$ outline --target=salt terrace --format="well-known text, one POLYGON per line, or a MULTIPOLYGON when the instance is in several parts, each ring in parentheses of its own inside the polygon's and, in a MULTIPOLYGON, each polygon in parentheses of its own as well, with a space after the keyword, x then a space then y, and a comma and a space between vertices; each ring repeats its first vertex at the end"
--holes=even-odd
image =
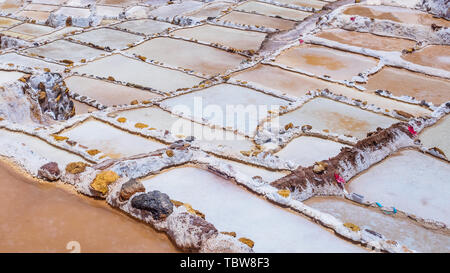
MULTIPOLYGON (((116 225, 134 236, 112 235, 122 248, 112 245, 107 237, 86 243, 86 251, 136 251, 145 241, 142 251, 249 252, 450 252, 450 141, 450 16, 448 0, 326 0, 184 0, 163 1, 127 0, 5 0, 0 2, 0 171, 0 192, 21 192, 45 208, 60 205, 57 200, 39 194, 43 189, 24 186, 25 180, 55 188, 51 193, 65 202, 62 206, 80 207, 85 213, 74 213, 70 229, 84 239, 83 222, 106 227, 116 225), (110 213, 116 210, 124 212, 116 217, 110 213), (77 192, 75 200, 67 191, 77 192)), ((36 239, 23 246, 24 235, 33 236, 32 230, 51 228, 34 221, 28 229, 16 231, 8 242, 0 241, 0 252, 63 251, 57 243, 36 239)), ((29 221, 15 213, 5 198, 0 213, 3 224, 29 221)), ((35 214, 53 221, 69 221, 55 211, 44 209, 35 214)), ((53 235, 64 241, 67 236, 63 229, 53 235)), ((19 207, 27 200, 13 200, 19 207)), ((8 232, 2 224, 0 233, 8 232)))

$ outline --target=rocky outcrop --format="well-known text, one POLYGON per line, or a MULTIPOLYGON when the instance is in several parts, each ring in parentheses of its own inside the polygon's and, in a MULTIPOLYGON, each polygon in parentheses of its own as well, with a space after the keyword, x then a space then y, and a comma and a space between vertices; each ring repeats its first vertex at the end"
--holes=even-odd
POLYGON ((42 165, 38 171, 38 176, 48 181, 55 181, 59 179, 61 175, 61 173, 57 163, 55 162, 50 162, 46 164, 42 165))
POLYGON ((136 193, 141 192, 145 192, 145 188, 141 182, 137 181, 134 179, 130 179, 130 180, 123 184, 121 188, 120 193, 119 199, 123 202, 124 201, 129 200, 130 197, 136 193))
POLYGON ((42 113, 46 114, 55 120, 66 120, 75 115, 75 109, 73 101, 70 98, 68 94, 69 90, 66 86, 60 74, 56 73, 47 72, 43 74, 34 75, 28 78, 27 83, 26 90, 30 95, 32 99, 38 102, 42 113))
POLYGON ((164 219, 168 216, 173 212, 173 205, 168 195, 157 190, 143 194, 141 194, 136 196, 131 199, 131 206, 134 208, 143 210, 148 211, 152 214, 153 219, 158 220, 164 219))
POLYGON ((217 229, 210 223, 198 216, 185 212, 172 215, 167 218, 168 235, 172 238, 178 246, 184 249, 191 249, 196 250, 200 249, 203 243, 213 236, 217 235, 218 233, 217 229))
POLYGON ((406 123, 397 123, 386 129, 369 133, 367 138, 359 141, 352 148, 344 147, 337 156, 320 162, 320 168, 317 168, 317 163, 309 167, 299 167, 290 174, 271 183, 275 187, 279 189, 289 189, 293 194, 296 199, 303 200, 316 195, 343 195, 343 186, 339 183, 342 178, 348 181, 352 177, 388 156, 399 149, 408 146, 413 146, 413 140, 414 136, 408 129, 409 125, 406 123))

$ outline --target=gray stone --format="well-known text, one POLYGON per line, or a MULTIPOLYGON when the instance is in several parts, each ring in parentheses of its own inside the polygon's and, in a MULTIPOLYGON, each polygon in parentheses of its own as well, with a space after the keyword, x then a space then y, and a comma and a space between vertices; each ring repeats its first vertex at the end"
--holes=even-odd
POLYGON ((55 181, 59 179, 61 175, 61 173, 57 163, 56 162, 52 162, 42 165, 38 171, 38 175, 39 177, 49 181, 55 181))
POLYGON ((120 199, 121 201, 125 201, 129 199, 132 195, 138 192, 145 192, 145 188, 141 182, 137 181, 134 179, 130 179, 130 180, 122 185, 120 193, 120 199))
POLYGON ((152 215, 152 217, 156 220, 164 219, 173 212, 173 205, 168 195, 160 192, 156 190, 154 191, 143 194, 136 196, 131 199, 131 204, 133 208, 149 211, 152 215))

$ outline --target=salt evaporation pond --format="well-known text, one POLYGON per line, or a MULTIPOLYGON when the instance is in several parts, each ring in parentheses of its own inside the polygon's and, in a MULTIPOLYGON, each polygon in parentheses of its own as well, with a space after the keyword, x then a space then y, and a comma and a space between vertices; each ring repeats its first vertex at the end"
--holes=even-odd
POLYGON ((402 217, 386 215, 379 211, 358 205, 340 198, 326 197, 314 197, 304 202, 306 205, 332 215, 339 219, 345 223, 349 222, 357 225, 361 228, 373 230, 385 236, 387 239, 394 240, 413 250, 421 252, 450 252, 450 235, 443 232, 430 230, 424 227, 410 219, 402 217))
POLYGON ((184 139, 185 137, 194 136, 197 142, 214 146, 226 146, 236 151, 246 150, 250 150, 253 145, 252 141, 244 136, 238 135, 231 131, 224 130, 221 128, 212 128, 174 115, 169 112, 157 107, 148 107, 122 111, 115 113, 120 117, 124 117, 128 120, 135 122, 141 122, 149 125, 149 127, 164 131, 164 130, 168 130, 174 135, 184 139))
POLYGON ((370 168, 351 180, 347 187, 349 192, 353 192, 364 195, 367 200, 374 202, 378 202, 387 207, 392 206, 399 210, 427 219, 437 220, 448 225, 450 224, 450 213, 448 203, 448 198, 450 191, 450 185, 449 181, 450 171, 450 165, 447 163, 433 157, 414 150, 402 150, 389 157, 380 163, 370 168))
POLYGON ((338 238, 331 233, 296 213, 281 208, 248 192, 235 184, 205 170, 192 167, 184 167, 170 170, 143 180, 144 185, 148 191, 157 190, 167 193, 173 199, 188 203, 206 215, 206 220, 211 222, 221 231, 237 232, 237 237, 245 237, 255 241, 254 252, 364 252, 364 249, 338 238))
POLYGON ((420 139, 425 148, 430 148, 437 147, 444 153, 447 158, 450 158, 450 143, 448 137, 450 134, 450 116, 448 115, 442 118, 442 119, 432 126, 424 129, 420 134, 420 139))
POLYGON ((103 201, 81 196, 66 188, 55 186, 27 177, 2 160, 0 164, 0 193, 2 197, 0 201, 0 234, 8 234, 0 239, 0 252, 69 252, 74 250, 70 242, 79 242, 81 252, 179 252, 165 235, 157 232, 145 224, 131 218, 118 211, 113 209, 103 201))
POLYGON ((301 136, 292 140, 283 148, 274 154, 285 160, 290 160, 300 165, 305 167, 312 166, 315 162, 328 159, 337 155, 343 147, 349 147, 349 146, 337 142, 316 137, 301 136))
POLYGON ((295 25, 295 21, 288 20, 256 14, 245 13, 245 12, 234 11, 229 13, 224 16, 220 17, 218 21, 221 22, 230 22, 241 25, 259 26, 263 26, 267 28, 277 29, 282 30, 286 30, 290 29, 295 25))
POLYGON ((281 127, 291 123, 295 126, 311 125, 314 130, 328 130, 333 133, 344 135, 350 135, 360 139, 365 138, 367 133, 374 131, 379 127, 384 128, 390 127, 394 123, 398 122, 396 119, 368 111, 363 110, 357 107, 323 98, 316 98, 301 106, 300 108, 286 114, 281 115, 279 119, 281 127))
POLYGON ((64 131, 59 135, 67 137, 71 140, 77 141, 84 146, 86 146, 90 149, 95 149, 99 150, 111 158, 118 158, 140 154, 149 152, 166 147, 165 145, 154 140, 148 139, 137 135, 131 134, 102 122, 95 120, 88 120, 79 125, 64 131))
POLYGON ((235 129, 242 133, 249 135, 254 134, 258 123, 268 116, 268 110, 278 110, 280 106, 286 106, 289 102, 286 100, 247 88, 235 85, 227 84, 221 84, 198 91, 167 99, 162 102, 161 105, 175 110, 179 112, 184 112, 184 115, 192 116, 198 119, 205 118, 211 123, 223 127, 229 127, 234 130, 235 129), (239 101, 234 100, 239 96, 239 101))
POLYGON ((300 97, 311 91, 327 89, 331 92, 337 95, 342 95, 352 99, 356 99, 362 102, 367 102, 368 105, 372 104, 383 109, 396 110, 401 110, 415 116, 421 116, 428 115, 432 112, 426 108, 385 98, 377 95, 372 92, 362 92, 356 89, 339 84, 304 75, 274 66, 260 64, 251 68, 235 73, 232 77, 237 80, 246 81, 258 87, 271 90, 275 90, 296 97, 300 97), (264 76, 271 75, 271 77, 264 76))
POLYGON ((275 63, 281 64, 307 72, 319 76, 323 76, 325 75, 337 80, 352 80, 352 77, 373 68, 377 65, 378 61, 372 58, 360 55, 316 45, 303 45, 291 48, 284 52, 275 59, 275 63))

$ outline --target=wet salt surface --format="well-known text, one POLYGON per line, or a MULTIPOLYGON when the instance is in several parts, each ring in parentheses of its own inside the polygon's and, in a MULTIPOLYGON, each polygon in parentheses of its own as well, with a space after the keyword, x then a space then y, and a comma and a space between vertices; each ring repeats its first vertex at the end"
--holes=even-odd
POLYGON ((343 147, 349 147, 349 146, 333 141, 315 137, 303 136, 294 139, 288 143, 285 147, 275 154, 281 158, 286 160, 290 160, 304 167, 312 166, 315 162, 328 159, 337 155, 343 147))
POLYGON ((397 122, 396 119, 360 109, 356 107, 324 98, 315 98, 302 106, 298 109, 280 116, 279 121, 280 126, 284 126, 292 122, 294 126, 311 125, 314 130, 322 130, 326 129, 333 133, 337 133, 343 135, 350 135, 360 139, 365 138, 367 133, 374 131, 379 127, 386 128, 397 122))
POLYGON ((366 89, 375 91, 376 89, 387 90, 397 96, 407 95, 414 97, 418 100, 425 100, 429 102, 433 102, 435 105, 439 105, 449 100, 450 100, 450 94, 448 91, 450 87, 450 81, 446 79, 435 77, 433 77, 401 69, 389 67, 384 67, 382 70, 371 76, 369 76, 368 83, 363 85, 366 89))
POLYGON ((99 150, 111 158, 118 158, 140 154, 149 152, 166 147, 166 146, 159 142, 136 135, 128 133, 125 131, 121 130, 102 122, 94 120, 88 120, 59 134, 65 136, 72 140, 76 141, 80 144, 88 147, 88 149, 95 149, 99 150))
POLYGON ((357 76, 358 74, 376 66, 378 62, 376 59, 371 58, 360 55, 350 53, 321 46, 311 45, 304 45, 292 48, 284 52, 276 58, 275 63, 281 64, 309 72, 319 76, 327 75, 334 79, 341 80, 351 80, 353 76, 357 76))
POLYGON ((79 94, 80 95, 89 97, 95 99, 101 103, 108 106, 124 104, 129 104, 133 100, 141 101, 161 97, 160 95, 151 92, 138 89, 95 79, 76 76, 73 76, 65 79, 65 83, 70 90, 79 94))
POLYGON ((20 66, 22 66, 30 68, 39 68, 41 69, 48 68, 55 72, 61 72, 64 70, 64 66, 53 63, 48 62, 34 58, 17 54, 15 53, 9 53, 1 55, 0 56, 0 63, 7 64, 12 64, 20 66))
POLYGON ((450 116, 448 115, 444 117, 434 125, 425 129, 420 135, 420 139, 425 148, 430 148, 437 147, 443 152, 447 158, 450 158, 450 144, 448 136, 450 135, 450 116))
POLYGON ((423 218, 437 220, 449 225, 450 219, 448 195, 450 192, 450 184, 448 178, 450 174, 450 164, 433 157, 414 150, 403 150, 392 155, 380 163, 370 168, 361 174, 351 180, 347 187, 349 192, 355 192, 374 202, 379 202, 385 207, 393 206, 399 210, 416 215, 423 218))
POLYGON ((7 83, 11 83, 17 80, 26 74, 24 74, 24 73, 12 71, 1 71, 0 69, 0 86, 1 86, 7 83))
POLYGON ((117 112, 118 117, 124 117, 128 120, 135 122, 141 122, 149 125, 149 127, 161 130, 168 130, 173 134, 182 138, 190 136, 194 136, 196 141, 207 144, 230 147, 237 151, 245 150, 249 150, 253 145, 252 141, 242 136, 237 135, 233 132, 224 130, 219 128, 215 129, 191 121, 174 115, 157 107, 149 107, 147 108, 142 108, 117 112))
POLYGON ((284 19, 295 20, 297 21, 302 20, 312 14, 307 12, 281 7, 265 3, 253 1, 248 1, 236 7, 235 10, 248 12, 250 13, 254 12, 258 14, 269 16, 279 16, 284 19))
POLYGON ((402 58, 413 63, 421 65, 428 66, 448 71, 450 71, 450 46, 440 45, 431 45, 419 50, 414 52, 410 54, 403 55, 402 58))
POLYGON ((366 17, 383 20, 390 20, 396 22, 411 24, 415 24, 430 25, 434 23, 441 26, 450 27, 450 22, 446 20, 442 19, 435 18, 431 15, 423 12, 410 9, 397 7, 387 6, 363 6, 359 5, 357 6, 351 6, 345 10, 344 10, 343 14, 364 16, 366 17))
POLYGON ((160 67, 129 58, 119 54, 114 54, 114 55, 99 59, 82 66, 72 69, 80 74, 86 73, 105 78, 112 77, 117 80, 152 88, 163 91, 173 91, 179 88, 187 88, 192 87, 202 81, 204 79, 194 76, 193 76, 177 71, 160 67))
POLYGON ((106 28, 98 29, 71 36, 74 40, 86 43, 91 43, 98 46, 104 47, 108 47, 111 49, 124 49, 130 47, 127 45, 143 40, 143 37, 125 32, 106 28))
MULTIPOLYGON (((309 91, 328 89, 332 93, 345 96, 351 99, 356 99, 369 104, 373 104, 383 109, 397 110, 401 110, 416 116, 430 115, 430 111, 422 107, 389 99, 376 95, 372 92, 364 92, 338 84, 293 72, 274 66, 259 64, 253 67, 234 74, 232 77, 236 79, 254 84, 270 90, 276 90, 299 98, 304 95, 309 91), (264 75, 272 75, 269 77, 264 75)), ((422 81, 420 84, 425 85, 422 81)), ((444 90, 438 90, 441 92, 444 90)))
POLYGON ((210 25, 206 24, 201 26, 196 27, 187 29, 183 29, 172 32, 173 35, 182 37, 188 39, 195 39, 204 42, 213 43, 217 43, 226 46, 235 48, 241 50, 258 50, 265 38, 267 34, 258 32, 250 31, 246 31, 225 27, 210 25))
POLYGON ((401 51, 408 48, 415 46, 416 42, 411 40, 380 36, 369 33, 366 33, 354 31, 349 31, 341 29, 332 29, 323 31, 316 35, 318 37, 330 40, 349 45, 372 49, 374 50, 389 51, 401 51))
POLYGON ((235 184, 205 170, 192 167, 185 167, 170 170, 142 181, 147 190, 159 190, 168 194, 173 199, 188 203, 206 215, 206 220, 211 222, 221 231, 237 232, 237 237, 245 237, 255 241, 254 252, 364 252, 364 249, 343 240, 299 215, 276 206, 252 194, 235 184))
POLYGON ((186 68, 209 75, 213 75, 218 73, 222 73, 229 69, 236 67, 246 58, 240 55, 231 53, 208 46, 186 41, 168 38, 155 38, 128 50, 125 52, 141 55, 150 60, 154 60, 165 63, 172 66, 186 68), (185 53, 189 51, 189 55, 185 53), (184 50, 178 50, 182 48, 184 50))
POLYGON ((288 4, 293 5, 305 7, 311 7, 316 9, 320 9, 327 3, 322 1, 316 0, 277 0, 276 2, 284 4, 288 4))
POLYGON ((230 126, 231 128, 250 135, 254 134, 256 127, 260 121, 268 116, 268 110, 277 110, 280 106, 284 106, 288 105, 288 101, 247 88, 229 84, 222 84, 210 87, 202 90, 167 99, 161 103, 162 106, 169 107, 174 111, 180 111, 187 115, 193 116, 198 119, 203 118, 207 119, 211 123, 221 126, 226 127, 230 126), (239 98, 238 102, 235 98, 239 98))
POLYGON ((220 17, 219 22, 232 22, 236 24, 256 26, 263 26, 267 28, 270 28, 282 30, 286 30, 290 29, 296 25, 294 21, 287 20, 279 18, 269 17, 263 15, 246 13, 244 12, 234 11, 229 13, 224 16, 220 17))
POLYGON ((0 201, 0 234, 4 235, 0 241, 0 252, 70 252, 73 247, 66 248, 69 242, 74 241, 80 243, 80 252, 174 252, 178 251, 169 240, 166 235, 155 231, 150 227, 127 216, 122 213, 111 208, 104 201, 96 200, 82 196, 48 183, 42 183, 27 177, 13 169, 3 161, 0 161, 0 193, 2 197, 0 201))
POLYGON ((128 30, 133 32, 142 33, 146 35, 150 35, 154 34, 159 33, 168 29, 169 28, 173 28, 177 26, 164 22, 157 21, 149 19, 143 19, 141 20, 133 20, 114 25, 114 27, 116 27, 123 30, 128 30))
POLYGON ((315 197, 305 201, 305 204, 326 213, 328 213, 343 221, 344 223, 349 222, 357 225, 361 228, 366 228, 380 233, 390 240, 394 240, 402 244, 411 249, 421 252, 450 252, 450 236, 441 232, 427 229, 405 218, 389 216, 375 210, 354 204, 343 199, 330 197, 315 197))
POLYGON ((58 40, 35 48, 31 48, 24 51, 29 54, 34 54, 48 58, 56 61, 69 60, 76 62, 79 62, 83 59, 89 59, 98 57, 106 52, 86 46, 64 40, 58 40))

